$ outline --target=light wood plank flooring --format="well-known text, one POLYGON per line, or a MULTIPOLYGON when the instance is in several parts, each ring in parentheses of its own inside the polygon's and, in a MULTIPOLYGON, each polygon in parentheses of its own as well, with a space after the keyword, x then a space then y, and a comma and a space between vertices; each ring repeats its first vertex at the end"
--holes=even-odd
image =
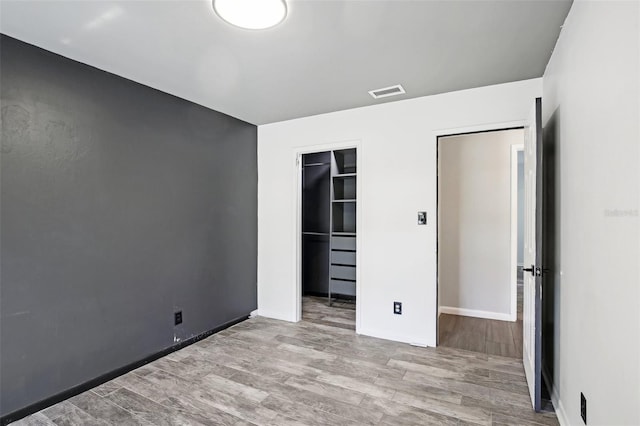
POLYGON ((425 348, 357 335, 352 330, 307 320, 291 323, 258 317, 246 321, 86 392, 15 423, 21 425, 345 425, 557 425, 555 414, 535 414, 531 409, 521 361, 451 348, 425 348))
POLYGON ((302 314, 303 320, 315 323, 347 329, 355 330, 355 301, 333 301, 330 308, 328 305, 328 299, 325 297, 320 297, 304 296, 302 300, 302 314))

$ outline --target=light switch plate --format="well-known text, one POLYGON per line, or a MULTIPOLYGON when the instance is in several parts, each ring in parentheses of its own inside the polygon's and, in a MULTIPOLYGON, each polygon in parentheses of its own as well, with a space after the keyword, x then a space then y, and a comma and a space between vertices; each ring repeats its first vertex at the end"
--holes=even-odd
POLYGON ((427 212, 423 211, 419 212, 418 213, 418 225, 426 225, 427 223, 427 212))

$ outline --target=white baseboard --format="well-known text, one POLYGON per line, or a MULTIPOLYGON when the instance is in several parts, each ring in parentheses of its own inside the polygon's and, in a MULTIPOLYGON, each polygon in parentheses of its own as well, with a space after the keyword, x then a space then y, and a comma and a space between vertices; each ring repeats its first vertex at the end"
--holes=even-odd
POLYGON ((441 306, 439 309, 440 313, 456 315, 473 317, 505 321, 515 321, 516 319, 512 314, 508 313, 502 313, 469 309, 453 307, 441 306))
POLYGON ((295 319, 289 317, 284 315, 279 314, 281 313, 271 312, 259 309, 255 311, 252 311, 251 315, 255 314, 255 316, 259 316, 267 318, 285 321, 290 322, 296 322, 295 319))
MULTIPOLYGON (((551 399, 558 422, 562 426, 570 426, 570 423, 568 419, 567 414, 561 401, 558 394, 557 387, 555 386, 550 390, 551 394, 551 399)), ((546 383, 550 383, 550 381, 546 369, 543 369, 542 374, 546 383)))
POLYGON ((421 341, 420 339, 416 339, 412 337, 400 335, 386 333, 368 329, 362 329, 357 333, 359 334, 372 337, 404 343, 407 343, 414 346, 425 347, 435 347, 435 342, 430 343, 430 342, 421 341))
POLYGON ((562 426, 570 426, 570 423, 563 405, 556 392, 554 391, 551 396, 552 402, 554 407, 558 422, 562 426))

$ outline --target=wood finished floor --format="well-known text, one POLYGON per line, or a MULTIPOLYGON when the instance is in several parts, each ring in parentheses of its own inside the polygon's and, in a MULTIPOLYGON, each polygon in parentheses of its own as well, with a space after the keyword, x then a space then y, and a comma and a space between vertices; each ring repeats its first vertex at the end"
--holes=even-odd
POLYGON ((444 314, 440 314, 440 338, 439 345, 444 346, 487 354, 522 359, 522 321, 511 322, 444 314))
POLYGON ((297 324, 257 317, 246 321, 86 392, 19 421, 15 425, 558 425, 554 414, 537 414, 532 411, 521 361, 451 348, 424 348, 358 335, 353 330, 314 321, 335 322, 323 318, 305 319, 297 324))
POLYGON ((444 346, 493 355, 522 359, 523 335, 522 312, 522 282, 519 280, 517 290, 517 321, 513 322, 492 320, 448 314, 441 314, 439 318, 439 345, 444 346))
POLYGON ((355 302, 349 301, 333 301, 331 307, 328 306, 328 299, 325 297, 316 297, 304 296, 302 302, 302 314, 303 320, 315 323, 346 329, 355 330, 355 302))

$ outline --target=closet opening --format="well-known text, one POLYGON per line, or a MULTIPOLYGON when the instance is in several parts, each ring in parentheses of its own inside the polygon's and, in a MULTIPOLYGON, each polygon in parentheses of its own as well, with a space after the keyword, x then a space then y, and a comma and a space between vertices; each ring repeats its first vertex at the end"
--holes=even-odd
POLYGON ((301 316, 302 320, 348 329, 355 330, 356 318, 356 247, 357 163, 357 148, 350 148, 300 154, 301 196, 300 221, 301 225, 300 246, 301 316))

